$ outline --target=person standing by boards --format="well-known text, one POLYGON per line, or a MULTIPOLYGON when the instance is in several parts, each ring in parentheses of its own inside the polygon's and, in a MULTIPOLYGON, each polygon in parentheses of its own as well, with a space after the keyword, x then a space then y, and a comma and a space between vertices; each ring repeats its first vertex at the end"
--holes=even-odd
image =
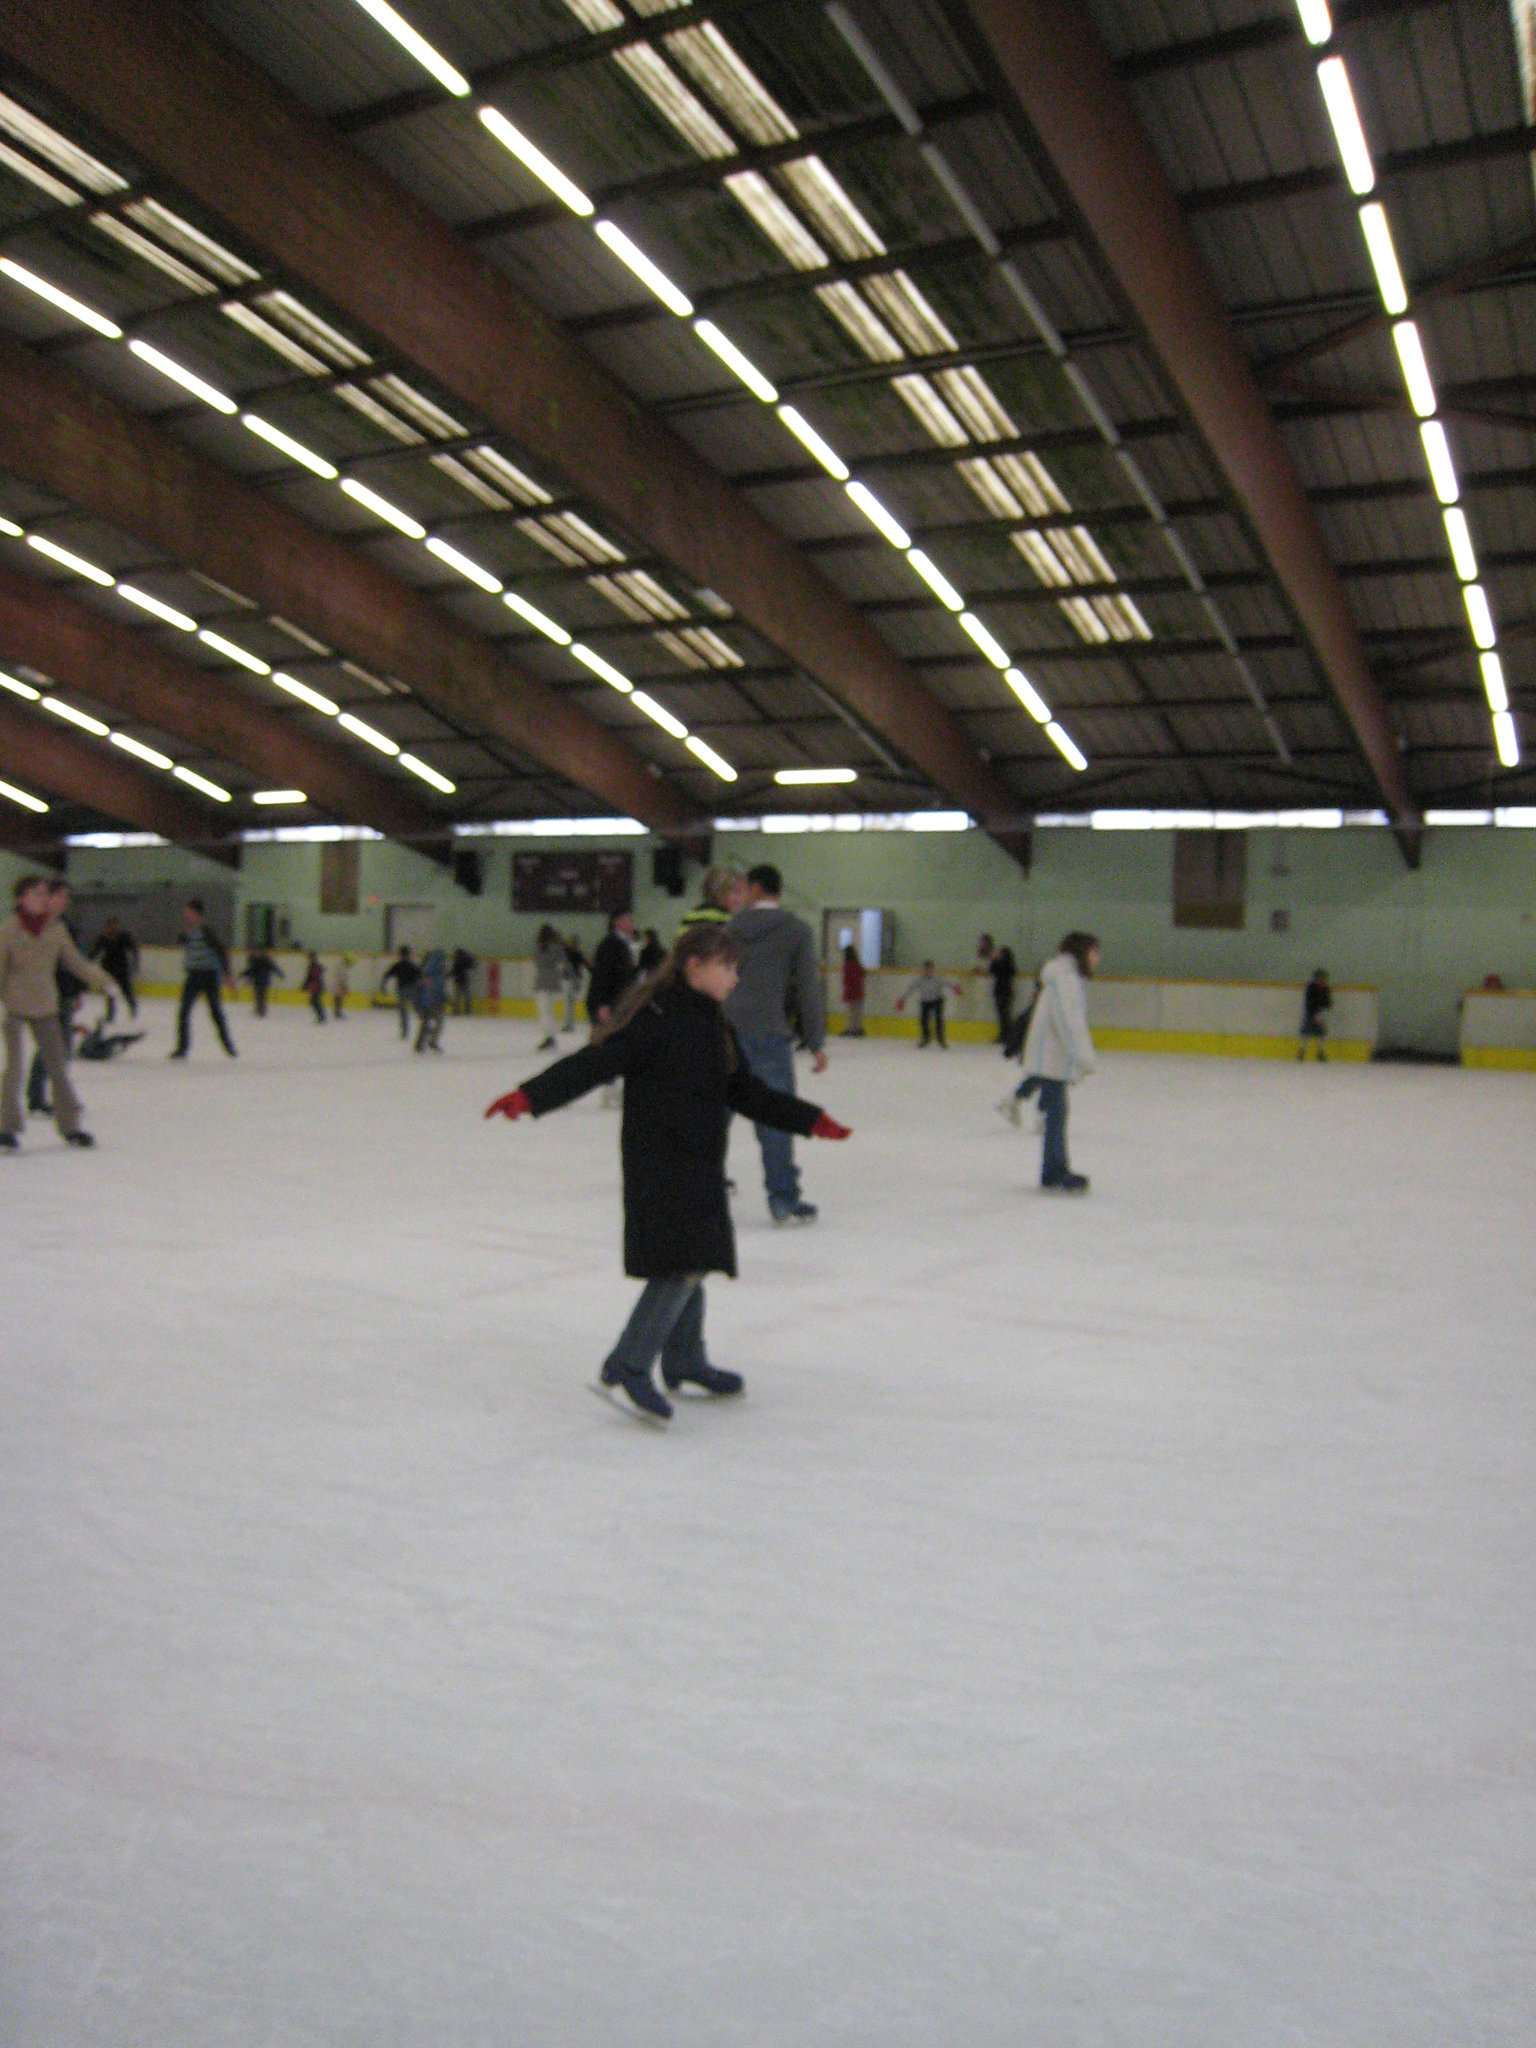
POLYGON ((62 966, 112 1003, 117 988, 110 974, 82 956, 51 904, 49 881, 41 876, 23 875, 15 885, 13 915, 0 929, 0 1003, 5 1009, 3 1078, 0 1082, 0 1150, 17 1152, 23 1123, 21 1091, 25 1065, 25 1033, 29 1033, 48 1070, 56 1125, 67 1143, 80 1149, 94 1145, 94 1138, 81 1128, 82 1107, 70 1083, 58 1013, 57 971, 62 966))
POLYGON ((860 1038, 866 1036, 864 1025, 864 1010, 866 998, 866 971, 854 944, 850 943, 844 948, 841 973, 842 995, 845 1020, 842 1036, 860 1038))
POLYGON ((305 977, 301 985, 302 991, 307 997, 317 1024, 324 1025, 327 1020, 324 1001, 326 989, 326 979, 324 969, 317 952, 310 950, 305 977))
MULTIPOLYGON (((1085 983, 1098 966, 1102 951, 1095 935, 1073 930, 1063 938, 1058 953, 1040 969, 1039 988, 1023 1052, 1024 1079, 1018 1092, 1021 1098, 1037 1092, 1045 1122, 1041 1188, 1076 1194, 1088 1192, 1089 1178, 1070 1170, 1066 1139, 1069 1087, 1096 1070, 1097 1058, 1087 1020, 1085 983)), ((1012 1119, 1017 1122, 1017 1098, 1012 1119)))
POLYGON ((662 970, 636 985, 594 1032, 593 1041, 489 1105, 485 1117, 542 1116, 621 1076, 625 1083, 621 1141, 625 1273, 646 1283, 621 1336, 601 1368, 597 1390, 642 1420, 664 1426, 674 1411, 651 1377, 658 1357, 668 1392, 687 1386, 718 1397, 742 1392, 742 1376, 710 1364, 704 1342, 704 1278, 715 1271, 735 1278, 738 1266, 724 1176, 730 1116, 737 1112, 764 1126, 831 1140, 851 1135, 815 1104, 766 1086, 752 1073, 722 1007, 736 986, 740 949, 732 933, 718 925, 701 925, 682 934, 662 970))
POLYGON ((1333 994, 1326 969, 1320 967, 1315 970, 1304 991, 1300 1043, 1298 1049, 1298 1061, 1305 1061, 1308 1039, 1316 1041, 1318 1062, 1326 1062, 1325 1043, 1327 1032, 1327 1015, 1333 1004, 1333 994))

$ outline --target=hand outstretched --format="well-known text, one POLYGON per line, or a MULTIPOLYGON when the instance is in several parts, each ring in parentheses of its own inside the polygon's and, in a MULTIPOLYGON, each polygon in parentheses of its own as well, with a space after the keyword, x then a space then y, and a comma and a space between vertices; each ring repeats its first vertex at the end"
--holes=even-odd
POLYGON ((500 1114, 511 1121, 531 1112, 532 1106, 524 1090, 519 1088, 500 1097, 491 1104, 484 1113, 487 1120, 500 1114))
POLYGON ((814 1138, 830 1140, 845 1140, 852 1135, 851 1128, 839 1124, 823 1111, 812 1128, 810 1135, 814 1138))

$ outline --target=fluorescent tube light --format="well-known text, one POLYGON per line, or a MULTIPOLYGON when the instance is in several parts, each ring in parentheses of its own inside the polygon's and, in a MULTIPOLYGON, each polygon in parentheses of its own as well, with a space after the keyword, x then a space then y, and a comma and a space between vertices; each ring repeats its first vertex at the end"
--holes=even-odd
POLYGON ((109 339, 122 340, 123 330, 116 324, 87 305, 6 256, 0 259, 0 273, 89 328, 109 339))
POLYGON ((1408 300, 1385 210, 1378 202, 1372 202, 1360 208, 1360 220, 1385 310, 1393 316, 1406 312, 1408 300))
POLYGON ((906 557, 909 565, 925 582, 944 605, 954 613, 964 610, 964 599, 923 550, 912 548, 906 557))
POLYGON ((593 230, 598 239, 675 315, 686 318, 694 312, 691 300, 623 231, 610 221, 598 219, 593 230))
POLYGON ((1087 758, 1060 724, 1053 720, 1044 728, 1048 737, 1075 771, 1082 772, 1088 765, 1087 758))
POLYGON ((1479 582, 1463 585, 1462 593, 1474 640, 1479 649, 1491 649, 1497 644, 1497 635, 1485 590, 1479 582))
POLYGON ((483 107, 478 111, 481 122, 523 165, 577 215, 588 218, 594 211, 593 202, 498 110, 492 107, 483 107))
POLYGON ((775 387, 737 346, 712 321, 700 320, 695 323, 695 333, 727 366, 759 400, 767 404, 777 404, 778 393, 775 387))
POLYGON ((507 590, 503 595, 503 602, 527 623, 559 645, 570 646, 572 637, 564 628, 513 592, 507 590))
POLYGON ((111 743, 162 771, 170 771, 173 767, 172 760, 159 751, 121 732, 111 731, 108 736, 111 743))
POLYGON ((1318 77, 1348 182, 1357 195, 1369 194, 1376 182, 1374 169, 1343 59, 1332 56, 1318 65, 1318 77))
POLYGON ((12 538, 22 538, 24 534, 24 529, 7 518, 0 516, 0 533, 12 538))
POLYGON ((173 359, 144 341, 134 338, 129 341, 129 350, 159 373, 180 386, 221 414, 232 416, 238 412, 238 406, 222 392, 173 359))
POLYGON ((1017 667, 1009 667, 1005 672, 1005 678, 1010 688, 1036 722, 1045 725, 1051 723, 1052 715, 1049 707, 1026 676, 1017 667))
POLYGON ((845 767, 826 767, 822 768, 793 768, 776 771, 774 781, 781 786, 804 786, 834 784, 851 784, 857 780, 857 770, 845 767))
POLYGON ((285 455, 326 480, 335 480, 339 473, 336 466, 259 416, 251 413, 245 413, 240 416, 243 425, 285 455))
POLYGON ((1001 645, 974 613, 962 611, 957 622, 994 666, 1005 671, 1010 667, 1010 657, 1001 645))
POLYGON ((734 782, 739 778, 737 772, 729 763, 704 741, 695 735, 690 735, 685 743, 689 751, 723 781, 734 782))
POLYGON ((1445 810, 1427 809, 1424 814, 1425 825, 1432 827, 1471 827, 1492 825, 1495 819, 1491 810, 1445 810))
POLYGON ((1464 582, 1474 582, 1478 575, 1477 562, 1466 517, 1458 506, 1449 506, 1442 515, 1457 575, 1464 582))
POLYGON ((1495 713, 1506 712, 1509 708, 1507 689, 1500 656, 1495 650, 1482 653, 1480 664, 1484 682, 1485 692, 1491 710, 1495 713))
POLYGON ((646 693, 639 690, 633 690, 630 694, 630 702, 675 738, 686 740, 688 736, 688 728, 669 711, 646 693))
POLYGON ((1411 404, 1421 419, 1429 418, 1437 411, 1437 401, 1416 322, 1410 320, 1394 323, 1393 333, 1411 404))
POLYGON ((0 670, 0 687, 28 701, 35 702, 39 701, 42 693, 31 685, 0 670))
POLYGON ((307 802, 307 796, 303 791, 292 789, 269 789, 251 791, 251 802, 263 806, 282 806, 299 805, 307 802))
POLYGON ((231 793, 195 772, 177 764, 171 771, 174 777, 189 785, 216 802, 225 803, 232 801, 231 793))
POLYGON ((472 90, 469 81, 442 56, 384 0, 357 0, 357 4, 450 93, 458 97, 468 96, 472 90))
POLYGON ((1459 498, 1459 484, 1443 424, 1434 419, 1421 424, 1420 433, 1435 492, 1442 505, 1455 504, 1459 498))
POLYGON ((778 408, 778 417, 785 426, 827 472, 839 481, 847 481, 850 474, 848 467, 830 446, 800 413, 791 406, 783 405, 778 408))
POLYGON ((270 674, 273 684, 313 709, 328 717, 336 717, 340 711, 337 703, 282 671, 275 671, 270 674))
MULTIPOLYGON (((1494 713, 1492 722, 1499 761, 1506 769, 1520 766, 1521 754, 1514 718, 1509 711, 1494 713)), ((1515 822, 1512 818, 1502 817, 1497 821, 1502 824, 1515 822)))
POLYGON ((50 559, 104 588, 111 588, 116 580, 111 575, 41 535, 28 534, 27 544, 50 559))
POLYGON ((631 681, 604 659, 582 643, 572 642, 569 649, 571 655, 617 690, 626 695, 632 694, 634 686, 631 681))
POLYGON ((910 537, 893 516, 861 482, 853 481, 845 484, 845 490, 850 499, 893 547, 905 551, 911 547, 910 537))
POLYGON ((43 708, 63 720, 75 725, 97 737, 106 738, 111 730, 108 725, 56 697, 49 697, 42 700, 43 708))
POLYGON ((479 565, 443 541, 434 537, 427 540, 427 549, 459 574, 489 594, 501 595, 504 587, 500 581, 479 565))
POLYGON ((118 596, 184 632, 196 632, 196 620, 179 611, 148 593, 120 581, 116 587, 118 596))
POLYGON ((387 735, 348 712, 341 712, 338 716, 338 724, 378 751, 390 756, 397 756, 401 750, 397 743, 387 735))
POLYGON ((423 540, 426 535, 426 528, 411 516, 353 478, 347 477, 341 480, 341 490, 412 540, 423 540))
POLYGON ((271 666, 241 646, 208 629, 199 629, 198 638, 217 652, 253 673, 264 676, 272 675, 271 666))
POLYGON ((1494 807, 1493 822, 1496 827, 1527 829, 1536 828, 1536 807, 1528 806, 1494 807))
POLYGON ((444 795, 456 794, 456 785, 429 765, 410 753, 402 752, 398 758, 398 764, 444 795))
POLYGON ((46 802, 19 788, 0 779, 0 794, 12 802, 36 814, 45 814, 49 807, 46 802))
POLYGON ((947 833, 969 831, 972 822, 968 813, 961 811, 935 811, 907 813, 904 828, 915 832, 940 832, 947 833))
POLYGON ((1325 45, 1332 37, 1333 29, 1328 0, 1296 0, 1302 28, 1308 42, 1314 46, 1325 45))

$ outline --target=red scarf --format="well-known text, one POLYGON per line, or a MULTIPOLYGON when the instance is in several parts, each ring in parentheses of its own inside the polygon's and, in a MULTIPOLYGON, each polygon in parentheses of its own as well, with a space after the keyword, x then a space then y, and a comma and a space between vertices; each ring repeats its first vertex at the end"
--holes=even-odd
POLYGON ((18 905, 16 911, 18 919, 25 929, 33 936, 39 936, 51 920, 53 915, 49 909, 39 913, 31 913, 23 909, 18 905))

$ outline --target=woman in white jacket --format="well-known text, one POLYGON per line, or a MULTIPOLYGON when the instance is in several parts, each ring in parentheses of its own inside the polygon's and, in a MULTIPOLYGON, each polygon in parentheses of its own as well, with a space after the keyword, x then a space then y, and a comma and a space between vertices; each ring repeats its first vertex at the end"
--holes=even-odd
POLYGON ((1063 1192, 1084 1193, 1089 1189, 1088 1177, 1071 1172, 1066 1149, 1067 1087, 1094 1071, 1098 1063, 1086 1016, 1085 980, 1096 970, 1102 951, 1094 935, 1074 930, 1065 936, 1057 953, 1040 970, 1038 993, 1023 1051, 1024 1078, 1019 1094, 1038 1093, 1045 1124, 1041 1186, 1063 1192))

